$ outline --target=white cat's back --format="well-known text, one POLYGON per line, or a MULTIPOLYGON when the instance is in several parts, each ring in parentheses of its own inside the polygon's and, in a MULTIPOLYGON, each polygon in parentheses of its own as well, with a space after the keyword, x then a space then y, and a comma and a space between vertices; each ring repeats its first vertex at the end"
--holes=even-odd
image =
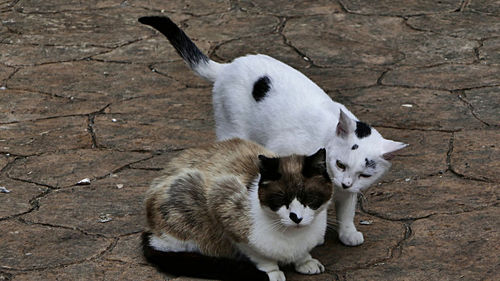
POLYGON ((246 56, 235 59, 232 63, 225 65, 214 83, 213 96, 217 136, 219 140, 235 137, 251 139, 279 154, 284 155, 295 153, 309 154, 324 146, 335 129, 340 108, 346 111, 345 107, 331 100, 329 96, 318 86, 299 71, 271 57, 259 54, 246 56), (252 94, 256 81, 266 76, 269 82, 269 88, 260 100, 256 100, 252 94), (310 136, 316 136, 313 140, 310 136))

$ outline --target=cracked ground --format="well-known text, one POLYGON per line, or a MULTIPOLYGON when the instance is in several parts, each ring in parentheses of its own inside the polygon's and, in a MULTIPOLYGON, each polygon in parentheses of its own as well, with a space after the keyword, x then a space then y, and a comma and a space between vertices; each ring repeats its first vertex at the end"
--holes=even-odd
POLYGON ((355 222, 365 236, 365 243, 357 247, 345 247, 336 239, 333 209, 325 244, 312 252, 327 268, 323 275, 306 276, 285 270, 287 280, 500 280, 500 274, 500 34, 500 4, 497 0, 387 1, 355 0, 279 1, 184 1, 60 0, 44 1, 24 0, 0 1, 0 185, 11 192, 0 193, 0 280, 140 280, 187 279, 163 275, 147 264, 141 256, 138 238, 145 225, 143 195, 152 179, 162 174, 162 167, 179 150, 211 142, 215 139, 211 102, 211 85, 193 74, 162 35, 136 21, 139 16, 168 14, 213 60, 226 62, 248 53, 265 53, 283 61, 305 73, 335 100, 344 104, 362 120, 373 125, 386 137, 411 144, 394 162, 391 170, 380 183, 367 190, 361 198, 355 222), (91 184, 76 184, 87 177, 91 184))

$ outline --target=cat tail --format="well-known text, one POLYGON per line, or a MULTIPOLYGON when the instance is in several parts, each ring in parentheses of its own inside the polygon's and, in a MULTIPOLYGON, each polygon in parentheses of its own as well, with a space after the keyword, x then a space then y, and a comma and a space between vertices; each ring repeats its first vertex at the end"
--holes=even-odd
POLYGON ((264 272, 258 270, 250 261, 242 261, 226 258, 215 258, 192 252, 166 252, 157 250, 149 245, 149 243, 152 233, 148 232, 142 232, 142 245, 144 255, 147 261, 155 266, 159 271, 177 276, 181 276, 210 279, 233 281, 239 280, 244 281, 269 281, 268 275, 264 272))
POLYGON ((214 83, 218 74, 224 65, 211 60, 204 54, 199 49, 183 31, 168 17, 152 16, 148 16, 146 17, 142 17, 138 19, 140 23, 152 26, 154 28, 166 36, 178 53, 186 62, 192 70, 200 76, 214 83))

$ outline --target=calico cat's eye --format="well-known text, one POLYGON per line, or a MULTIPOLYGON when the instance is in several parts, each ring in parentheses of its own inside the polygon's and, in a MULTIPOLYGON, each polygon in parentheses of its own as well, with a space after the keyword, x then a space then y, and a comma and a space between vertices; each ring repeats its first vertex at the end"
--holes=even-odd
POLYGON ((364 178, 368 178, 372 176, 373 175, 367 174, 360 174, 359 177, 362 178, 360 177, 364 178))
POLYGON ((345 170, 346 168, 346 166, 338 160, 336 162, 337 167, 342 170, 345 170))
POLYGON ((321 193, 313 192, 307 192, 309 193, 301 194, 299 198, 299 202, 313 210, 317 210, 320 207, 326 202, 325 195, 321 193))

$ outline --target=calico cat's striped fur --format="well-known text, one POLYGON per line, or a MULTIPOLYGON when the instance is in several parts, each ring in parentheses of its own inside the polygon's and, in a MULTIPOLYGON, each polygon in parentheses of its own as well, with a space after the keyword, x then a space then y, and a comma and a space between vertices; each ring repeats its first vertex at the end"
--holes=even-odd
MULTIPOLYGON (((166 175, 154 180, 147 194, 145 203, 149 230, 152 234, 146 238, 145 253, 150 261, 161 261, 161 258, 154 259, 154 252, 175 253, 190 252, 223 259, 239 259, 243 256, 250 260, 260 270, 266 273, 270 280, 285 280, 284 274, 279 269, 278 264, 292 263, 297 271, 306 274, 316 274, 322 272, 324 268, 321 263, 310 256, 309 251, 317 245, 323 243, 326 226, 326 211, 333 194, 333 187, 326 172, 324 148, 310 156, 293 155, 279 158, 261 146, 251 142, 238 139, 233 139, 198 148, 187 149, 171 161, 165 170, 166 175)), ((211 278, 227 279, 227 276, 211 276, 211 278)), ((197 269, 193 268, 187 274, 193 275, 197 269)))

